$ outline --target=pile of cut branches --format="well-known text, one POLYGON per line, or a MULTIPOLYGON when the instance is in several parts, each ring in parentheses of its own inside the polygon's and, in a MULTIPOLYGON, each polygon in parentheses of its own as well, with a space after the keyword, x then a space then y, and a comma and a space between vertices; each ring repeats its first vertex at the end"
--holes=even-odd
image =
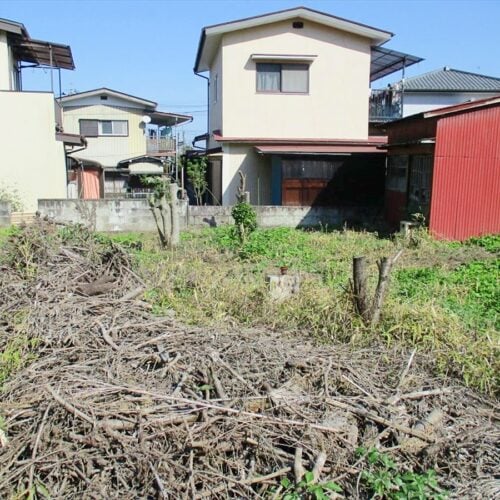
POLYGON ((0 279, 0 351, 21 334, 31 340, 31 362, 10 376, 1 391, 0 472, 0 497, 7 498, 18 495, 59 498, 280 498, 289 484, 299 483, 304 476, 316 483, 337 482, 342 488, 341 496, 367 496, 370 492, 363 481, 363 469, 367 467, 366 454, 355 455, 359 446, 389 453, 402 471, 437 470, 441 487, 463 498, 492 498, 499 489, 493 478, 499 462, 496 404, 449 380, 433 378, 426 359, 412 353, 371 349, 353 351, 346 346, 314 346, 309 341, 262 330, 208 331, 179 324, 171 317, 156 317, 140 298, 145 285, 134 272, 126 250, 81 228, 66 227, 61 230, 47 222, 39 221, 13 235, 3 251, 0 279))

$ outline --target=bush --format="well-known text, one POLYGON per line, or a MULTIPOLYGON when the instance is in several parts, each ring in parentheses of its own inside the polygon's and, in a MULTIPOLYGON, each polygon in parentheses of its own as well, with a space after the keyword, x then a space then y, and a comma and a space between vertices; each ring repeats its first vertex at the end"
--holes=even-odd
POLYGON ((257 229, 257 216, 255 210, 249 203, 242 202, 235 205, 232 209, 231 214, 235 222, 236 232, 241 243, 244 243, 248 235, 257 229))

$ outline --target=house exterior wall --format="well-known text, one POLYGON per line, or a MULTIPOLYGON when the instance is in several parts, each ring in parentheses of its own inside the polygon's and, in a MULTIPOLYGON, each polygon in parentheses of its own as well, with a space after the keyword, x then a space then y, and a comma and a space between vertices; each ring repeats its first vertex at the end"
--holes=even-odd
POLYGON ((246 190, 250 192, 250 203, 256 205, 271 205, 271 157, 257 154, 252 145, 236 144, 225 144, 223 147, 222 194, 222 205, 232 205, 236 203, 236 196, 240 180, 238 173, 239 169, 243 173, 247 175, 246 190))
MULTIPOLYGON (((209 115, 209 131, 222 130, 222 111, 223 95, 224 91, 223 82, 222 51, 219 49, 215 57, 210 70, 209 93, 209 101, 208 105, 210 110, 209 115)), ((211 148, 217 147, 218 145, 211 136, 208 147, 211 148)))
POLYGON ((307 21, 302 29, 292 29, 292 19, 272 24, 224 34, 221 45, 223 72, 222 132, 224 136, 234 137, 368 139, 368 114, 370 47, 369 39, 307 21), (309 66, 309 94, 256 93, 256 63, 251 58, 251 54, 298 55, 317 55, 309 66))
POLYGON ((403 112, 403 117, 451 105, 463 103, 472 100, 485 99, 499 94, 497 93, 464 92, 462 93, 430 92, 410 92, 405 91, 404 95, 403 112))
POLYGON ((500 233, 500 105, 485 108, 441 118, 438 123, 437 131, 429 229, 435 236, 450 239, 464 240, 473 236, 500 233))
POLYGON ((37 208, 37 199, 42 198, 66 198, 66 171, 64 149, 63 143, 56 140, 55 135, 55 119, 54 98, 53 93, 0 91, 0 135, 2 139, 0 167, 0 185, 6 189, 17 191, 23 204, 23 210, 27 212, 34 212, 37 208))
POLYGON ((8 43, 7 34, 5 31, 0 31, 0 90, 16 90, 13 79, 13 69, 15 62, 11 49, 8 43))
POLYGON ((88 145, 86 149, 77 153, 77 157, 96 161, 105 167, 115 167, 118 162, 122 160, 146 154, 146 141, 141 120, 144 113, 143 108, 119 107, 100 104, 93 105, 75 106, 64 105, 63 111, 64 117, 64 132, 80 134, 79 120, 83 119, 106 120, 128 120, 128 136, 109 136, 87 137, 88 145))

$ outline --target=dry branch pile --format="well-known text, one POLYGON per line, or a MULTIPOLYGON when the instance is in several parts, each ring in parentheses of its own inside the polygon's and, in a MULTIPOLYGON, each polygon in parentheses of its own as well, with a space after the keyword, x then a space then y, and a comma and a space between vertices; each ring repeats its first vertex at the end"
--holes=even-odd
POLYGON ((0 449, 0 497, 7 498, 17 493, 47 490, 53 498, 272 498, 281 478, 287 475, 292 479, 313 468, 319 481, 334 480, 343 486, 346 498, 364 493, 358 479, 364 464, 353 453, 359 445, 387 448, 402 468, 424 469, 436 467, 443 486, 462 498, 492 498, 499 489, 493 478, 498 466, 499 431, 495 404, 455 384, 431 377, 422 357, 374 349, 353 352, 346 346, 313 346, 309 342, 266 331, 206 331, 177 324, 172 318, 156 317, 139 297, 144 283, 132 271, 127 254, 115 244, 100 242, 84 231, 66 227, 64 237, 51 225, 40 221, 18 235, 7 245, 0 276, 0 351, 19 332, 37 341, 36 360, 8 380, 1 394, 0 414, 5 420, 5 433, 0 449))

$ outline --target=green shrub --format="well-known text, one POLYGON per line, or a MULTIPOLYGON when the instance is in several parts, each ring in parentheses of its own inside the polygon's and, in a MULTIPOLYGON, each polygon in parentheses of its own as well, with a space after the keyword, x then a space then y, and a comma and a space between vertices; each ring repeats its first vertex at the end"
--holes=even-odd
POLYGON ((231 214, 235 222, 236 233, 241 243, 244 243, 248 235, 257 229, 257 216, 254 208, 249 203, 241 202, 233 206, 231 214))
POLYGON ((405 500, 409 499, 420 500, 442 500, 448 497, 447 492, 440 488, 437 480, 437 476, 435 470, 430 470, 423 473, 417 473, 412 470, 406 471, 401 471, 393 460, 386 454, 380 452, 374 448, 368 450, 361 448, 356 451, 361 456, 366 455, 366 468, 362 471, 361 478, 362 485, 366 488, 370 498, 377 498, 391 500, 405 500))

